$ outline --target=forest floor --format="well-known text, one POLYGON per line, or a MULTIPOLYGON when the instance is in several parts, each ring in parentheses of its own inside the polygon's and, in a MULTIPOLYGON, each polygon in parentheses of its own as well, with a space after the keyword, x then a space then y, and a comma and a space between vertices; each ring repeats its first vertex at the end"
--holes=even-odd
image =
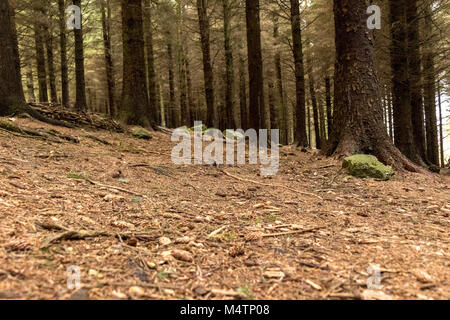
POLYGON ((337 299, 450 299, 449 219, 450 207, 450 176, 441 175, 397 174, 390 182, 355 178, 342 173, 340 161, 322 157, 312 150, 302 152, 292 147, 283 147, 280 152, 280 169, 277 175, 270 177, 259 176, 259 166, 251 165, 234 166, 174 165, 170 156, 173 145, 168 134, 155 132, 151 141, 138 140, 129 135, 96 130, 54 127, 29 119, 16 119, 16 123, 32 128, 54 129, 69 135, 79 137, 80 143, 43 141, 0 131, 0 298, 13 299, 337 299), (68 289, 68 285, 78 269, 81 289, 68 289), (380 288, 368 289, 367 283, 377 284, 376 264, 380 269, 380 288), (87 137, 89 135, 108 141, 112 145, 106 145, 87 137))

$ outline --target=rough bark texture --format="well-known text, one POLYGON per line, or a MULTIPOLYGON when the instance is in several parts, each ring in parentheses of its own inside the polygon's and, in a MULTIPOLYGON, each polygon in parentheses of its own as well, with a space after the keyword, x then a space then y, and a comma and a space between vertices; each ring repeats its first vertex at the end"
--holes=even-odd
MULTIPOLYGON (((86 93, 85 76, 84 55, 83 32, 83 22, 81 17, 81 29, 74 29, 75 45, 75 67, 76 89, 76 96, 75 109, 79 111, 87 111, 86 93)), ((79 6, 81 9, 81 0, 73 0, 73 4, 79 6)))
POLYGON ((424 97, 425 107, 426 129, 427 153, 428 161, 432 164, 438 166, 439 164, 439 154, 436 113, 436 105, 435 96, 436 92, 435 83, 434 50, 432 41, 433 27, 432 13, 431 9, 428 5, 425 11, 424 38, 428 40, 428 45, 424 48, 423 53, 424 84, 424 97))
POLYGON ((299 2, 298 0, 290 0, 291 10, 291 17, 292 45, 295 67, 296 89, 296 122, 295 141, 298 146, 307 146, 306 126, 305 117, 305 91, 304 70, 303 59, 302 42, 300 21, 299 2))
POLYGON ((104 53, 105 58, 106 80, 107 84, 108 104, 108 112, 111 117, 115 117, 117 112, 115 102, 115 88, 114 71, 112 58, 111 43, 111 33, 110 29, 111 17, 111 9, 109 0, 106 1, 106 8, 103 0, 101 2, 102 26, 103 33, 104 53))
POLYGON ((21 80, 17 68, 17 57, 16 52, 18 52, 17 43, 13 40, 16 36, 14 33, 14 29, 12 26, 9 6, 7 1, 0 1, 0 24, 2 27, 2 32, 0 32, 0 74, 2 75, 0 78, 0 115, 8 115, 14 106, 24 103, 25 101, 21 80))
POLYGON ((149 109, 146 80, 145 65, 144 42, 142 11, 142 5, 141 0, 122 0, 122 25, 123 47, 123 81, 122 102, 120 112, 120 119, 127 124, 133 124, 137 125, 148 126, 152 124, 149 119, 149 109))
POLYGON ((394 138, 395 144, 403 154, 416 163, 421 164, 423 163, 422 159, 418 153, 414 143, 411 110, 411 100, 410 81, 408 77, 408 55, 407 36, 406 13, 405 8, 406 0, 390 0, 391 30, 392 41, 390 50, 391 60, 392 82, 393 106, 394 130, 395 134, 394 138))
POLYGON ((261 47, 261 38, 260 19, 259 12, 260 8, 259 4, 259 0, 246 0, 246 14, 247 36, 248 61, 249 83, 249 126, 254 129, 265 128, 266 124, 263 83, 263 71, 261 47))
POLYGON ((408 49, 408 68, 410 84, 411 94, 410 102, 411 106, 411 116, 413 132, 413 140, 416 148, 423 161, 427 161, 425 142, 424 115, 422 101, 421 78, 421 65, 419 49, 419 21, 417 9, 418 0, 408 0, 406 3, 406 19, 407 27, 408 49))
POLYGON ((210 49, 210 32, 209 19, 207 13, 207 0, 197 0, 197 6, 202 52, 203 63, 204 79, 205 94, 207 107, 207 121, 206 125, 209 127, 218 127, 218 118, 216 113, 214 91, 214 78, 212 66, 211 62, 210 49))
POLYGON ((341 156, 362 153, 377 155, 379 160, 398 169, 406 169, 415 171, 420 169, 402 155, 398 149, 391 143, 382 123, 382 109, 380 101, 379 83, 374 66, 374 52, 372 32, 366 28, 367 19, 365 2, 358 0, 334 0, 336 56, 335 71, 335 113, 333 131, 330 137, 326 151, 329 155, 333 154, 341 156))
POLYGON ((67 52, 67 47, 66 26, 65 9, 66 11, 65 4, 65 0, 58 0, 59 20, 60 42, 60 56, 61 78, 61 95, 62 101, 61 99, 62 106, 67 108, 70 106, 69 85, 68 75, 67 52))

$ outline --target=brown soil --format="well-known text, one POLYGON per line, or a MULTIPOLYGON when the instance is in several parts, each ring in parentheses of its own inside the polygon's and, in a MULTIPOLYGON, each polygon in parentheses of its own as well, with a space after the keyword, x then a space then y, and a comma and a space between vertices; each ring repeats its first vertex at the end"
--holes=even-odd
POLYGON ((168 134, 156 132, 152 141, 137 140, 128 135, 94 130, 54 127, 28 119, 17 119, 16 123, 33 128, 53 129, 80 139, 80 144, 43 141, 0 132, 0 298, 33 299, 128 299, 389 299, 450 299, 449 225, 450 201, 449 176, 399 175, 387 182, 353 178, 340 170, 341 162, 318 156, 314 151, 302 152, 290 147, 282 148, 279 174, 269 178, 259 177, 259 166, 248 165, 229 167, 205 166, 179 166, 172 164, 170 155, 173 145, 168 134), (81 272, 81 290, 70 290, 67 286, 69 266, 78 266, 81 272), (381 288, 374 290, 366 289, 371 265, 379 265, 381 270, 381 288), (94 236, 80 240, 70 239, 78 233, 66 231, 96 231, 94 236), (91 135, 110 142, 109 146, 85 137, 91 135))

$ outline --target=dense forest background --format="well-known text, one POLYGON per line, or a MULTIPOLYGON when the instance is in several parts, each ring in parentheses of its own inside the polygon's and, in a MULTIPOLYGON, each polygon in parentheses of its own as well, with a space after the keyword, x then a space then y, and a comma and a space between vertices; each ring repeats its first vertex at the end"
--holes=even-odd
MULTIPOLYGON (((27 101, 58 104, 81 111, 92 111, 118 118, 129 124, 175 127, 193 125, 194 120, 201 120, 210 127, 229 128, 280 128, 282 144, 296 143, 323 149, 330 135, 335 109, 335 17, 337 9, 330 0, 299 1, 259 0, 238 1, 234 0, 146 0, 142 1, 108 0, 43 0, 10 0, 17 33, 22 81, 27 101), (66 23, 69 16, 66 10, 70 4, 80 6, 82 11, 82 30, 67 30, 66 23)), ((415 1, 362 1, 366 9, 371 3, 381 7, 381 30, 373 30, 374 56, 381 97, 383 125, 396 146, 411 160, 422 165, 444 165, 449 152, 448 137, 450 66, 448 56, 450 27, 449 0, 419 0, 415 1)))

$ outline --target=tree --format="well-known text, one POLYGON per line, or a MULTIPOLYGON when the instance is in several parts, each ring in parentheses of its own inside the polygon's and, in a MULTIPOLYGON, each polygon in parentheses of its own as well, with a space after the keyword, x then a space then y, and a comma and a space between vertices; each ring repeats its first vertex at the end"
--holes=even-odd
POLYGON ((152 13, 152 5, 150 0, 146 0, 145 3, 146 30, 146 40, 145 40, 147 52, 147 68, 148 84, 149 96, 150 112, 153 117, 155 122, 160 123, 160 117, 158 95, 157 88, 157 78, 155 68, 155 60, 154 53, 153 36, 152 13))
POLYGON ((111 117, 115 117, 116 113, 115 98, 115 88, 114 71, 112 58, 111 45, 111 7, 110 0, 106 0, 106 8, 105 5, 105 0, 100 0, 101 6, 102 24, 102 28, 104 48, 105 64, 106 70, 106 74, 108 101, 108 112, 111 117))
POLYGON ((367 19, 365 2, 358 0, 334 0, 335 30, 336 55, 335 68, 335 112, 333 129, 325 151, 329 155, 335 154, 341 156, 361 153, 372 154, 385 163, 401 170, 405 169, 413 171, 421 170, 407 159, 391 142, 384 128, 382 120, 382 112, 379 83, 374 64, 374 48, 372 31, 367 29, 367 19))
POLYGON ((410 82, 408 72, 408 53, 407 34, 406 13, 405 9, 406 1, 402 0, 390 0, 391 34, 392 40, 390 49, 391 61, 392 83, 393 105, 394 131, 394 138, 395 144, 403 154, 416 163, 423 164, 422 158, 420 156, 414 143, 411 110, 411 99, 410 82))
POLYGON ((266 114, 264 101, 263 78, 263 71, 261 47, 261 35, 259 9, 259 0, 246 0, 246 14, 247 36, 248 63, 249 83, 249 126, 255 130, 266 127, 266 114))
POLYGON ((236 128, 235 118, 234 113, 234 77, 233 54, 231 40, 231 6, 228 0, 222 0, 223 10, 223 21, 224 43, 224 48, 226 71, 226 76, 225 105, 227 122, 226 129, 232 129, 236 128))
MULTIPOLYGON (((435 78, 434 53, 433 43, 429 43, 424 49, 423 54, 424 84, 424 97, 425 107, 426 129, 427 151, 427 156, 430 163, 436 166, 439 166, 439 153, 437 129, 436 108, 435 94, 436 94, 435 78)), ((430 5, 426 5, 425 11, 424 32, 424 39, 432 39, 433 35, 433 22, 432 11, 430 5)))
POLYGON ((211 62, 210 45, 210 33, 209 20, 207 12, 207 0, 197 0, 197 6, 199 26, 203 61, 204 81, 204 85, 207 108, 207 121, 206 125, 209 127, 218 127, 218 119, 216 113, 214 91, 214 78, 212 66, 211 62))
MULTIPOLYGON (((83 31, 83 24, 81 12, 80 24, 80 28, 74 28, 75 48, 75 66, 76 88, 76 96, 75 109, 79 111, 87 111, 86 93, 85 76, 84 54, 83 31)), ((73 0, 73 4, 81 8, 81 0, 73 0)))
POLYGON ((120 118, 124 123, 129 124, 139 125, 147 127, 151 125, 149 114, 149 108, 147 90, 145 67, 144 41, 143 24, 143 13, 141 0, 122 0, 122 29, 123 51, 123 80, 122 101, 120 111, 120 118))
POLYGON ((48 102, 47 74, 46 70, 45 59, 44 39, 43 34, 44 33, 42 24, 41 20, 43 15, 40 7, 36 11, 36 20, 34 24, 34 31, 36 54, 36 59, 38 80, 39 96, 39 102, 48 102))
POLYGON ((0 115, 8 115, 15 106, 25 103, 25 99, 20 74, 20 70, 17 69, 17 56, 18 52, 17 43, 15 40, 16 36, 12 24, 9 5, 8 1, 0 1, 0 24, 2 27, 2 32, 0 32, 0 74, 2 75, 0 78, 0 115))
MULTIPOLYGON (((301 31, 300 19, 299 2, 298 0, 290 0, 291 8, 290 6, 291 13, 290 17, 291 19, 292 47, 295 65, 296 101, 296 124, 295 141, 298 146, 307 146, 308 144, 306 133, 305 104, 305 87, 304 74, 303 55, 301 31)), ((310 86, 312 83, 312 76, 310 73, 310 86)), ((321 138, 316 136, 316 140, 321 138)), ((320 141, 318 147, 320 149, 320 141)))
POLYGON ((421 77, 421 63, 419 49, 420 49, 419 34, 419 21, 417 4, 418 0, 409 0, 405 2, 406 8, 407 37, 408 45, 408 79, 410 79, 410 87, 411 93, 410 100, 413 137, 414 144, 423 161, 427 161, 425 142, 424 121, 424 115, 422 102, 421 77))
POLYGON ((61 88, 62 106, 68 108, 70 104, 69 89, 68 69, 67 58, 67 44, 66 29, 65 6, 65 0, 58 0, 59 21, 60 41, 60 54, 61 76, 61 88))

